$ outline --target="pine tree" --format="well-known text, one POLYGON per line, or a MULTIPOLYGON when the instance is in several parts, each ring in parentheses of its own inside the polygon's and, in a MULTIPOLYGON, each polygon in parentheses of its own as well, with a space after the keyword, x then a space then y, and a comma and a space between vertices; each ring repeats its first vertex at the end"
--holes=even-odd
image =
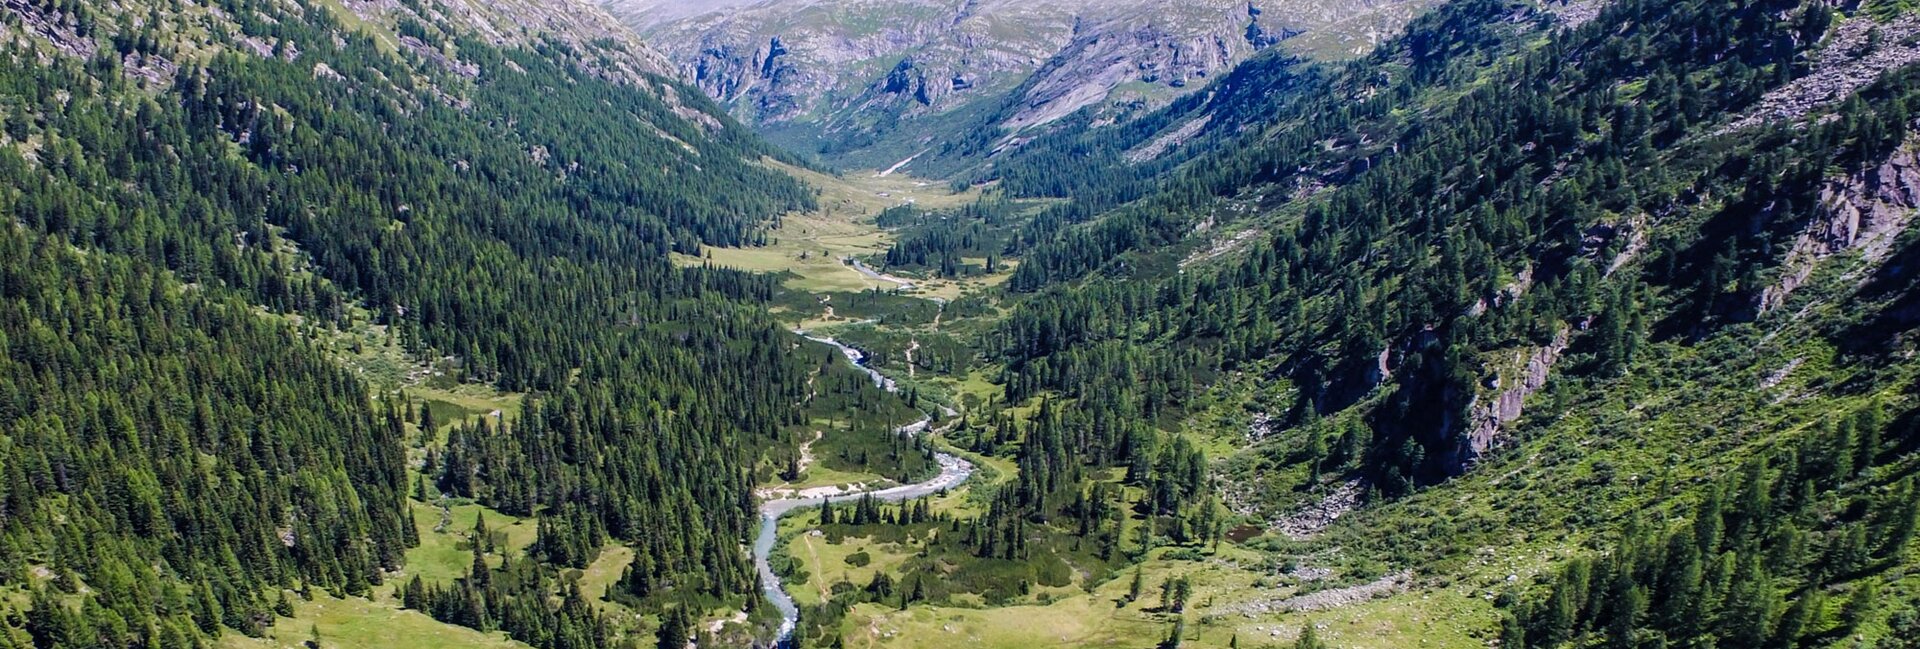
POLYGON ((1301 632, 1294 644, 1294 649, 1328 649, 1327 644, 1319 639, 1314 623, 1309 620, 1304 624, 1301 632))
POLYGON ((1176 618, 1165 639, 1158 645, 1159 649, 1178 649, 1183 643, 1185 632, 1185 620, 1182 616, 1181 618, 1176 618))
POLYGON ((1722 637, 1740 646, 1760 647, 1772 636, 1775 620, 1781 610, 1780 597, 1772 583, 1771 578, 1757 556, 1750 556, 1741 562, 1728 592, 1722 623, 1722 637))
POLYGON ((1859 628, 1866 623, 1879 607, 1879 592, 1877 583, 1869 579, 1860 582, 1846 603, 1841 614, 1843 627, 1851 631, 1859 628))
POLYGON ((1526 642, 1527 634, 1523 623, 1515 615, 1503 613, 1501 617, 1501 626, 1499 638, 1502 649, 1526 649, 1526 642))
POLYGON ((475 589, 485 591, 491 584, 492 571, 485 560, 485 556, 476 544, 472 554, 472 562, 469 569, 467 582, 475 589))
POLYGON ((684 649, 691 635, 690 624, 687 612, 677 607, 670 610, 662 616, 662 623, 656 634, 656 646, 660 649, 684 649))
POLYGON ((425 610, 429 608, 426 588, 422 579, 419 575, 415 575, 405 586, 402 596, 402 606, 407 609, 418 610, 425 610))
POLYGON ((1920 497, 1916 497, 1914 479, 1910 477, 1901 481, 1889 495, 1887 520, 1883 534, 1884 540, 1880 549, 1880 556, 1896 559, 1903 556, 1916 534, 1916 528, 1920 526, 1920 497))

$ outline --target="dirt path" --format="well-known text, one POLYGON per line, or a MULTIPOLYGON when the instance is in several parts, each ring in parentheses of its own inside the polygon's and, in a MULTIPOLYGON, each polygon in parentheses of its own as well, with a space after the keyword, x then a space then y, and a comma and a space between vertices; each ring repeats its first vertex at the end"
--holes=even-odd
POLYGON ((806 547, 811 563, 819 570, 812 581, 816 586, 822 602, 831 599, 831 594, 826 585, 825 571, 826 567, 821 561, 813 544, 811 534, 802 534, 801 538, 806 547))
POLYGON ((799 449, 800 456, 797 462, 798 467, 801 472, 805 472, 814 462, 815 458, 812 452, 812 448, 813 444, 821 440, 824 434, 823 430, 815 430, 814 435, 812 439, 802 443, 799 449))
POLYGON ((731 624, 745 624, 748 618, 744 611, 734 612, 734 615, 713 621, 709 626, 710 633, 715 634, 721 633, 726 625, 731 624))

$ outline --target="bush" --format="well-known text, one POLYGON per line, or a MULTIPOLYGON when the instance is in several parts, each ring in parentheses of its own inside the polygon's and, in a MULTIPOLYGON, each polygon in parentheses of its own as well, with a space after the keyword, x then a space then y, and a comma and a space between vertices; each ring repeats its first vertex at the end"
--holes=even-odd
POLYGON ((1163 559, 1176 561, 1201 561, 1205 559, 1205 553, 1198 548, 1175 548, 1166 552, 1162 556, 1163 559))

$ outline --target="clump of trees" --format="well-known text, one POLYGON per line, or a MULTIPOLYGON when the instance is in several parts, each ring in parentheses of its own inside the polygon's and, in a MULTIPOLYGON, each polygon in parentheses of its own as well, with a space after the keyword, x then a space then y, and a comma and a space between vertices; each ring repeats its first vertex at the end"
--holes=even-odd
POLYGON ((1920 506, 1910 469, 1884 472, 1892 438, 1904 449, 1911 437, 1910 421, 1893 432, 1877 402, 1810 433, 1792 446, 1751 459, 1704 494, 1689 519, 1677 525, 1646 523, 1635 516, 1598 556, 1576 558, 1510 607, 1501 646, 1554 648, 1591 642, 1620 647, 1707 645, 1754 647, 1816 646, 1849 635, 1884 613, 1880 585, 1890 569, 1902 563, 1920 524, 1920 506))

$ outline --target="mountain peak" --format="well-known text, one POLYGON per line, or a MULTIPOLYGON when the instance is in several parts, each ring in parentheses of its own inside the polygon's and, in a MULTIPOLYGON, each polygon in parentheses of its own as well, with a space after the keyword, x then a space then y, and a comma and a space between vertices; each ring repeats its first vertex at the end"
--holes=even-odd
POLYGON ((1047 125, 1082 109, 1133 110, 1165 104, 1259 51, 1307 33, 1322 37, 1313 44, 1336 43, 1323 52, 1358 53, 1371 41, 1345 31, 1349 25, 1404 19, 1426 1, 1310 3, 1293 0, 1198 0, 1187 2, 1152 0, 738 0, 709 3, 684 0, 602 0, 610 11, 660 47, 679 71, 734 114, 790 148, 813 151, 847 164, 882 166, 956 133, 990 130, 1009 136, 1047 125))

